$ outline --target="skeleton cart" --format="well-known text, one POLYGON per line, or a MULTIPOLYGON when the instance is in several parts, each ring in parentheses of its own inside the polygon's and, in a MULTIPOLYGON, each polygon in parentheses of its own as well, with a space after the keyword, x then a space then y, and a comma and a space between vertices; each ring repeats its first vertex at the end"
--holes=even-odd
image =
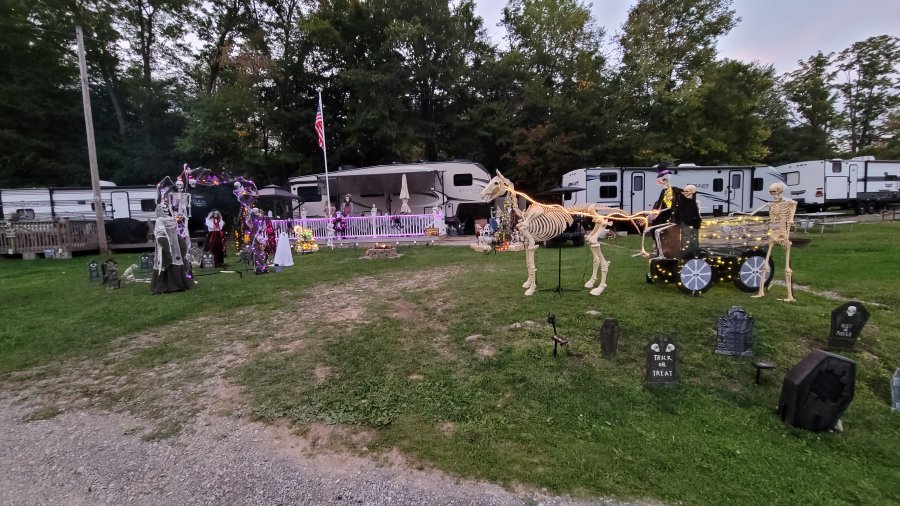
MULTIPOLYGON (((674 283, 684 292, 691 295, 698 295, 709 290, 714 282, 732 281, 737 288, 747 292, 759 291, 760 273, 765 262, 766 250, 769 231, 769 221, 767 217, 749 216, 732 216, 704 219, 699 232, 677 225, 662 230, 657 246, 657 254, 649 260, 648 283, 674 283)), ((767 288, 774 275, 774 263, 770 258, 765 283, 767 288)))

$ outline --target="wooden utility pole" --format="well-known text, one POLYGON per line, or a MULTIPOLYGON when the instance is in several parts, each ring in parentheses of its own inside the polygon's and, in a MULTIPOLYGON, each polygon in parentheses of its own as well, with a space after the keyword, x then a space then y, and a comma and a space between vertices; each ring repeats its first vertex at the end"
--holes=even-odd
POLYGON ((96 219, 100 255, 108 255, 108 248, 105 231, 105 219, 100 187, 91 107, 82 30, 81 25, 76 25, 76 34, 84 114, 88 148, 89 161, 93 194, 93 201, 96 219))

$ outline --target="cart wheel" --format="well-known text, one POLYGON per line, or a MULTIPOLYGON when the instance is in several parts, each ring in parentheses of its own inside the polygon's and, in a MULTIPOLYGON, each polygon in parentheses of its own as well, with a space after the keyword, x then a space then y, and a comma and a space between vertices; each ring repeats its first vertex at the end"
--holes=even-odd
MULTIPOLYGON (((759 290, 759 275, 762 268, 765 263, 765 255, 760 252, 752 252, 742 256, 733 276, 734 285, 739 289, 746 292, 754 292, 759 290)), ((770 257, 765 286, 768 287, 774 276, 774 262, 770 257)))
POLYGON ((695 256, 685 259, 682 263, 678 274, 679 278, 679 288, 685 293, 695 296, 705 292, 711 288, 713 281, 713 268, 706 258, 699 256, 695 256))

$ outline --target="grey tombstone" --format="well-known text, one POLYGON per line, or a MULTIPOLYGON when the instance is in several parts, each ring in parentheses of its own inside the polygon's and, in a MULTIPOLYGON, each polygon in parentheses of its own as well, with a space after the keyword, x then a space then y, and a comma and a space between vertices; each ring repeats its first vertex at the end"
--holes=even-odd
POLYGON ((89 269, 89 282, 95 282, 99 283, 103 280, 100 268, 100 265, 96 259, 91 259, 88 265, 89 269))
POLYGON ((116 261, 110 258, 102 264, 103 282, 106 286, 107 289, 116 289, 120 288, 120 279, 118 275, 117 266, 118 265, 116 261))
POLYGON ((900 367, 895 372, 892 378, 891 384, 892 398, 892 412, 900 412, 900 367))
POLYGON ((153 270, 155 259, 155 253, 151 252, 146 252, 141 254, 140 259, 139 269, 142 271, 148 271, 153 270))
POLYGON ((212 252, 204 252, 201 257, 200 264, 201 268, 206 269, 210 269, 214 268, 215 264, 215 260, 214 256, 212 252))
POLYGON ((869 313, 863 305, 857 301, 849 301, 832 311, 831 318, 831 325, 828 342, 829 349, 838 350, 852 350, 858 337, 869 318, 869 313))
POLYGON ((753 336, 754 320, 744 309, 738 306, 733 306, 728 311, 725 316, 719 317, 716 324, 716 344, 715 353, 725 355, 735 355, 745 357, 753 357, 752 349, 754 342, 753 336))
POLYGON ((855 391, 855 363, 845 357, 820 350, 815 350, 810 353, 786 374, 783 384, 778 407, 778 415, 786 424, 816 432, 833 429, 854 397, 855 391))
POLYGON ((617 319, 608 318, 604 320, 600 329, 600 342, 602 354, 608 358, 615 355, 617 352, 618 341, 620 336, 620 328, 617 319))
POLYGON ((653 338, 648 344, 646 350, 646 375, 645 384, 649 386, 668 385, 674 385, 678 383, 678 362, 677 357, 678 351, 677 346, 673 339, 665 336, 653 338))

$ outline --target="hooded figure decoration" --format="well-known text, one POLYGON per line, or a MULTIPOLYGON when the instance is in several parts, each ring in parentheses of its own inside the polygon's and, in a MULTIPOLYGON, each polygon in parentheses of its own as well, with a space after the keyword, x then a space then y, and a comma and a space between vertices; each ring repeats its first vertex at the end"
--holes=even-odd
POLYGON ((154 270, 151 279, 151 294, 158 294, 192 289, 194 285, 190 262, 185 261, 187 250, 187 241, 179 234, 177 220, 172 215, 168 205, 164 200, 156 207, 156 222, 154 228, 155 247, 154 270))

